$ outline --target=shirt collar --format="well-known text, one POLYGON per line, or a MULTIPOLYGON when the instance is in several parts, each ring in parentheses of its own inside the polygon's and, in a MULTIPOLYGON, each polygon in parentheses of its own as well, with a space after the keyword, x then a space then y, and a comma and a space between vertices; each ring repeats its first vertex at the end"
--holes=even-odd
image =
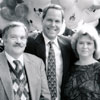
MULTIPOLYGON (((48 42, 52 41, 46 37, 44 33, 43 34, 44 40, 46 45, 48 45, 48 42)), ((53 40, 52 40, 57 47, 59 47, 57 39, 57 37, 53 40)))
POLYGON ((9 64, 13 64, 14 59, 15 60, 19 60, 21 62, 22 66, 24 66, 23 55, 23 54, 17 59, 14 58, 5 51, 5 56, 6 54, 7 60, 11 63, 9 64))

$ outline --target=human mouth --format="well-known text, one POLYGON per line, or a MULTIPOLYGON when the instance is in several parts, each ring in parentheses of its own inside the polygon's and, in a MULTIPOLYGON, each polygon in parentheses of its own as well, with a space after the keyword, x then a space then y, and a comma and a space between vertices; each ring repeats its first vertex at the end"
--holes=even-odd
POLYGON ((58 30, 55 28, 48 28, 49 31, 54 32, 58 30))
POLYGON ((84 50, 81 52, 85 53, 90 52, 88 50, 84 50))

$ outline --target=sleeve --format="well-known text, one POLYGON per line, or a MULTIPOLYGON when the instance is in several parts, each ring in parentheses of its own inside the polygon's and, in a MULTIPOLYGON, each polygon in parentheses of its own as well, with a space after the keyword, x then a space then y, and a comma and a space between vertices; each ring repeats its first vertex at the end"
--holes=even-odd
POLYGON ((50 92, 48 86, 47 79, 45 71, 45 66, 42 60, 41 65, 41 96, 40 100, 51 100, 50 92))

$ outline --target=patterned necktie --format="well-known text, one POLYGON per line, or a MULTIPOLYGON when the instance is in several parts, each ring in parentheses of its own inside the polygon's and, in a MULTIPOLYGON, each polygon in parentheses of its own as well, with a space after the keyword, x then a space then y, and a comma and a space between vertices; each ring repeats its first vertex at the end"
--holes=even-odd
POLYGON ((56 68, 55 55, 54 51, 53 46, 52 47, 53 42, 49 42, 50 47, 49 50, 48 61, 48 65, 47 76, 48 84, 51 95, 51 100, 55 100, 57 96, 57 90, 56 86, 57 88, 56 77, 56 68))
POLYGON ((15 65, 15 71, 17 76, 20 77, 20 74, 18 73, 22 72, 22 67, 23 69, 21 62, 19 60, 15 60, 13 61, 15 65))
MULTIPOLYGON (((15 98, 15 100, 29 100, 29 90, 27 80, 25 73, 25 72, 24 68, 19 60, 15 60, 13 61, 16 66, 15 70, 16 72, 16 78, 14 77, 12 77, 13 81, 13 87, 15 98)), ((14 76, 14 75, 13 74, 13 76, 14 76)))

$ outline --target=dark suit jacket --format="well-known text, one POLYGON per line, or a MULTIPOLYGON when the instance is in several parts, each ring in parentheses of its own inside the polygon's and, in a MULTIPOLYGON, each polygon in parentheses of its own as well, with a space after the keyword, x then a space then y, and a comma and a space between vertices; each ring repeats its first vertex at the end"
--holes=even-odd
MULTIPOLYGON (((28 79, 29 87, 30 89, 30 93, 32 100, 39 100, 41 94, 42 92, 42 97, 43 95, 46 99, 43 100, 50 100, 50 93, 48 88, 46 76, 45 74, 43 61, 37 57, 29 54, 24 53, 24 57, 25 67, 28 79)), ((4 52, 0 53, 0 100, 14 100, 14 95, 12 87, 12 82, 9 69, 8 63, 4 52)))
MULTIPOLYGON (((63 61, 63 75, 62 79, 61 92, 61 100, 63 100, 64 96, 63 93, 64 95, 64 85, 66 82, 68 78, 69 74, 69 68, 71 65, 72 62, 73 64, 73 59, 71 57, 73 56, 74 59, 74 55, 73 55, 70 43, 70 40, 64 36, 58 36, 58 42, 61 50, 63 61)), ((32 38, 34 37, 29 37, 27 44, 27 46, 25 50, 25 52, 26 52, 37 55, 39 57, 43 59, 43 60, 45 64, 46 58, 45 44, 43 36, 41 33, 35 38, 37 39, 32 38)))

